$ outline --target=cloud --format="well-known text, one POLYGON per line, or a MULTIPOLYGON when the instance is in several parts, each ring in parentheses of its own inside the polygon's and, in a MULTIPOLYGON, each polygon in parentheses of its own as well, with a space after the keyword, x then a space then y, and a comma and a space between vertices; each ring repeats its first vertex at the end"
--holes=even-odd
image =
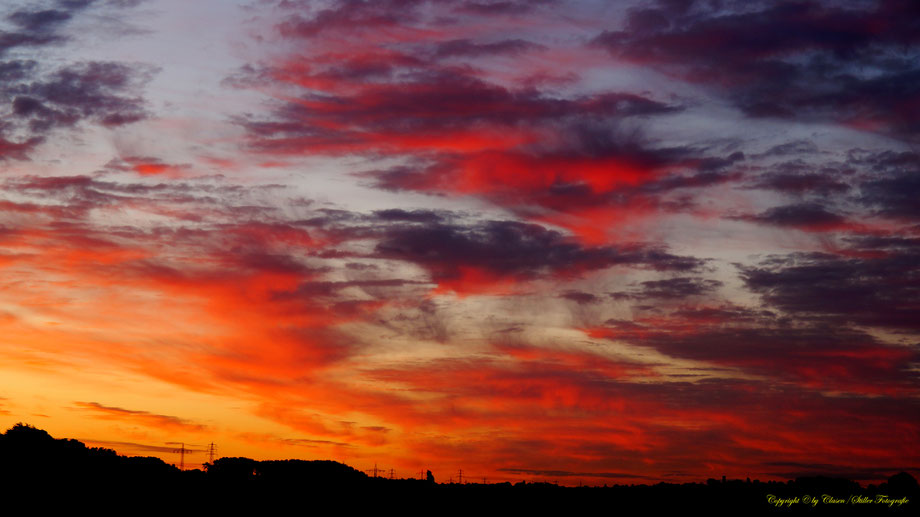
MULTIPOLYGON (((175 454, 177 451, 176 447, 170 446, 161 446, 138 443, 134 442, 112 441, 103 441, 91 439, 80 439, 85 443, 92 445, 96 445, 108 448, 109 447, 119 450, 124 451, 147 453, 175 454)), ((204 452, 199 450, 190 449, 187 448, 185 453, 204 452)))
POLYGON ((148 75, 126 65, 108 62, 90 62, 70 65, 55 71, 47 80, 33 82, 27 86, 19 84, 8 88, 12 99, 13 115, 26 121, 33 132, 42 132, 54 127, 75 125, 80 120, 88 119, 106 126, 117 126, 137 121, 145 118, 142 99, 135 97, 128 97, 122 94, 134 88, 148 75))
POLYGON ((39 11, 17 11, 7 16, 8 20, 22 29, 31 32, 46 32, 52 30, 64 22, 71 18, 71 14, 65 11, 50 9, 39 11))
POLYGON ((43 139, 39 137, 32 137, 27 140, 19 142, 10 141, 0 137, 0 160, 12 159, 21 160, 26 158, 31 150, 41 143, 43 139))
POLYGON ((79 409, 93 413, 99 418, 114 420, 120 420, 145 426, 161 429, 175 431, 179 430, 187 432, 201 432, 207 430, 206 426, 178 417, 151 413, 146 411, 130 410, 118 407, 106 406, 96 402, 73 402, 79 409))
POLYGON ((328 8, 320 9, 306 16, 296 15, 289 18, 278 27, 283 36, 295 38, 311 38, 326 32, 347 30, 388 29, 398 29, 403 27, 404 22, 412 20, 416 16, 415 8, 425 3, 414 0, 387 0, 373 3, 351 0, 339 0, 332 3, 328 8))
POLYGON ((542 46, 525 40, 517 39, 508 39, 490 43, 476 43, 466 39, 458 39, 439 43, 436 48, 435 53, 435 57, 482 56, 491 56, 505 54, 514 55, 546 48, 542 46))
POLYGON ((917 249, 885 246, 880 255, 865 257, 843 257, 821 253, 798 253, 773 257, 762 262, 757 266, 741 267, 741 276, 747 287, 762 296, 766 303, 797 317, 813 317, 840 323, 846 322, 916 332, 920 327, 915 316, 920 308, 915 302, 920 294, 920 284, 917 249), (897 275, 898 282, 890 281, 892 273, 897 275))
POLYGON ((858 228, 860 225, 848 221, 846 217, 828 210, 822 205, 815 203, 802 203, 798 204, 780 206, 771 208, 760 214, 730 217, 734 219, 748 221, 761 224, 783 227, 789 227, 809 231, 827 231, 844 230, 858 228))
POLYGON ((747 116, 829 121, 885 132, 911 141, 917 138, 916 111, 916 80, 920 70, 916 65, 917 43, 916 6, 908 2, 881 2, 872 5, 846 6, 831 2, 802 3, 787 1, 742 7, 730 5, 697 5, 692 14, 680 13, 664 2, 657 8, 635 8, 630 11, 626 27, 622 30, 607 30, 596 37, 593 42, 618 58, 663 69, 720 91, 747 116))
POLYGON ((867 178, 859 186, 858 202, 882 216, 914 221, 920 220, 920 210, 914 201, 920 193, 920 180, 915 172, 920 164, 920 155, 913 152, 896 153, 888 151, 866 155, 861 152, 859 157, 853 157, 855 162, 869 165, 874 170, 882 173, 867 178))
MULTIPOLYGON (((779 293, 766 291, 767 309, 756 309, 712 304, 718 300, 710 295, 701 303, 634 305, 631 320, 609 319, 601 326, 583 329, 588 336, 653 349, 669 357, 687 359, 768 378, 776 382, 792 382, 803 388, 879 396, 915 393, 916 376, 910 365, 919 358, 915 347, 885 343, 864 330, 850 325, 871 325, 869 316, 862 320, 850 312, 843 315, 818 313, 817 308, 785 307, 775 297, 779 293)), ((816 281, 815 298, 823 296, 821 282, 830 282, 829 278, 809 277, 816 281)), ((620 299, 635 299, 636 295, 628 294, 620 299)), ((835 300, 826 302, 833 308, 835 300)), ((880 313, 888 308, 879 308, 880 313)))
POLYGON ((578 304, 588 304, 598 302, 600 298, 590 293, 583 292, 579 291, 568 291, 560 295, 560 297, 574 302, 578 304))
MULTIPOLYGON (((39 11, 19 10, 8 13, 4 18, 17 28, 20 32, 9 32, 3 31, 0 35, 0 57, 12 50, 27 49, 31 47, 39 47, 63 42, 67 38, 58 32, 59 28, 72 18, 72 13, 65 10, 55 9, 48 9, 39 11)), ((75 6, 78 11, 83 6, 75 6)))
MULTIPOLYGON (((304 94, 302 101, 283 104, 277 110, 274 120, 246 120, 240 121, 252 136, 252 149, 281 154, 343 154, 376 153, 471 152, 514 148, 531 142, 536 136, 525 124, 550 124, 546 129, 554 132, 554 122, 570 118, 597 116, 637 116, 669 113, 679 108, 629 93, 608 93, 571 99, 552 98, 531 90, 518 91, 487 82, 463 71, 422 62, 399 54, 368 54, 310 66, 294 62, 286 68, 263 71, 249 81, 258 81, 271 85, 271 80, 296 84, 319 91, 304 94)), ((588 154, 599 134, 579 142, 588 154)), ((608 149, 605 142, 597 142, 593 151, 608 149)), ((649 152, 642 160, 657 160, 649 152)))
POLYGON ((817 153, 819 152, 819 148, 813 141, 807 140, 797 140, 773 146, 762 154, 764 156, 768 156, 773 157, 777 156, 800 155, 805 155, 817 153))
POLYGON ((66 59, 29 59, 40 47, 59 46, 58 54, 66 55, 66 45, 71 39, 65 29, 69 22, 89 8, 92 2, 59 2, 56 9, 32 10, 15 10, 4 17, 21 32, 0 32, 0 57, 9 54, 16 57, 0 62, 0 103, 7 108, 0 108, 4 121, 0 126, 0 159, 23 160, 48 137, 50 130, 72 128, 84 122, 90 122, 107 127, 117 127, 144 119, 149 115, 144 100, 137 93, 155 71, 149 68, 134 64, 99 61, 70 62, 66 59))
MULTIPOLYGON (((629 365, 590 354, 550 348, 515 346, 499 348, 505 357, 444 359, 371 372, 374 377, 427 397, 428 404, 390 407, 388 419, 418 429, 433 429, 441 433, 460 426, 471 429, 490 429, 490 434, 501 433, 502 441, 479 439, 470 433, 449 443, 436 443, 429 449, 416 442, 419 456, 437 452, 442 457, 472 461, 471 450, 485 451, 492 465, 500 469, 583 472, 619 472, 636 475, 639 480, 648 470, 647 461, 651 459, 659 469, 707 458, 720 464, 715 468, 744 473, 763 472, 763 463, 773 461, 779 455, 792 461, 808 462, 805 458, 821 458, 836 450, 851 450, 851 458, 879 457, 878 452, 893 442, 871 435, 899 419, 903 411, 899 404, 912 400, 908 393, 892 397, 870 397, 842 394, 829 398, 816 393, 809 387, 754 381, 715 379, 686 382, 648 382, 648 369, 628 370, 629 365), (847 428, 843 422, 862 411, 870 412, 872 429, 847 428), (581 469, 560 469, 560 465, 578 465, 581 469), (550 447, 555 452, 550 458, 541 452, 550 447), (522 469, 521 464, 541 466, 533 469, 522 469), (534 417, 551 413, 553 418, 534 417)), ((824 360, 817 371, 825 371, 824 360)))
POLYGON ((398 221, 424 223, 441 223, 445 217, 435 211, 425 210, 415 210, 409 211, 401 209, 387 209, 385 210, 379 210, 374 212, 374 217, 382 221, 398 221))
POLYGON ((640 282, 643 289, 629 293, 631 297, 640 298, 679 299, 694 296, 700 296, 710 293, 722 285, 721 281, 698 278, 682 277, 669 278, 671 279, 647 281, 640 282))
POLYGON ((512 474, 521 474, 525 475, 545 478, 568 477, 605 478, 619 479, 617 478, 636 479, 656 479, 650 477, 634 474, 618 472, 576 472, 556 470, 545 470, 518 468, 501 468, 499 472, 506 472, 512 474))
POLYGON ((828 171, 824 173, 816 173, 806 172, 813 168, 802 164, 794 164, 778 167, 775 171, 764 174, 755 181, 751 188, 773 190, 779 192, 793 195, 814 194, 827 197, 844 193, 853 188, 847 183, 840 180, 838 171, 828 171))
POLYGON ((470 29, 472 21, 494 16, 500 4, 466 5, 408 2, 376 4, 335 2, 322 9, 294 14, 276 28, 284 38, 310 38, 311 47, 270 63, 246 65, 226 80, 227 85, 273 92, 275 109, 270 116, 245 115, 236 120, 248 132, 248 150, 268 155, 391 158, 399 165, 365 172, 378 188, 394 191, 415 191, 437 195, 478 197, 510 210, 516 215, 535 223, 547 222, 567 228, 594 245, 616 239, 623 219, 652 217, 660 209, 673 209, 680 204, 661 201, 664 191, 698 187, 731 179, 722 170, 744 157, 742 152, 719 157, 700 156, 700 150, 682 146, 666 147, 642 136, 641 126, 646 119, 676 115, 685 109, 674 97, 659 99, 645 92, 605 89, 565 92, 546 83, 538 87, 531 79, 535 74, 509 80, 477 66, 457 66, 457 58, 476 62, 496 57, 548 51, 548 47, 526 38, 496 37, 493 30, 478 34, 470 29), (341 47, 339 31, 347 27, 364 35, 341 47), (701 175, 682 174, 685 168, 696 166, 701 175), (386 8, 400 6, 399 14, 386 8))
POLYGON ((289 438, 263 434, 251 433, 245 433, 241 436, 244 440, 256 443, 274 443, 284 446, 291 446, 313 448, 335 447, 336 448, 352 448, 355 446, 346 442, 327 440, 321 440, 301 438, 289 438))
POLYGON ((375 256, 417 263, 427 269, 441 289, 459 292, 470 292, 497 287, 501 290, 511 288, 514 284, 548 276, 577 277, 587 272, 617 265, 623 265, 661 270, 692 270, 701 266, 704 261, 691 257, 675 256, 653 246, 638 245, 617 247, 586 247, 542 226, 511 221, 488 221, 471 226, 436 224, 390 228, 375 247, 375 256))
POLYGON ((508 1, 488 1, 484 2, 474 1, 468 1, 460 3, 456 10, 462 12, 466 12, 484 15, 514 15, 526 13, 538 8, 542 5, 547 5, 555 3, 555 0, 536 0, 530 1, 510 0, 508 1))

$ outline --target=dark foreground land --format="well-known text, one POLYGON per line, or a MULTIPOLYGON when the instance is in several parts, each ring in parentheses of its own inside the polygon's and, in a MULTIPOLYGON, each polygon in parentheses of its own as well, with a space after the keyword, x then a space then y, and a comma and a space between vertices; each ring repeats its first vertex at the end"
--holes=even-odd
POLYGON ((850 480, 824 477, 802 478, 787 482, 709 481, 702 483, 640 485, 603 487, 564 487, 546 483, 439 484, 430 480, 373 478, 346 465, 331 461, 257 461, 245 458, 220 458, 202 470, 181 471, 157 458, 124 457, 109 449, 89 448, 77 440, 54 439, 44 431, 20 424, 0 435, 0 495, 5 503, 20 502, 39 510, 87 508, 129 514, 218 512, 309 515, 381 511, 429 516, 461 512, 518 515, 535 513, 541 515, 641 515, 660 512, 735 515, 918 515, 920 492, 916 479, 906 473, 898 473, 879 485, 864 487, 850 480))

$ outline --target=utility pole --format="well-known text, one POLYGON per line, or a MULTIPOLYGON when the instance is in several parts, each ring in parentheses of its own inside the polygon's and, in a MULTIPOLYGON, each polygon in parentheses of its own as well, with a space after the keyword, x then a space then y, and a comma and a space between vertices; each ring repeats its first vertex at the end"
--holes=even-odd
POLYGON ((389 479, 392 480, 394 479, 394 470, 392 467, 390 470, 390 474, 389 479))
POLYGON ((208 447, 208 451, 207 449, 209 459, 209 463, 213 464, 216 451, 216 447, 214 443, 212 442, 211 442, 208 447))
POLYGON ((459 479, 458 483, 461 484, 463 483, 462 478, 462 469, 463 468, 459 469, 459 479))

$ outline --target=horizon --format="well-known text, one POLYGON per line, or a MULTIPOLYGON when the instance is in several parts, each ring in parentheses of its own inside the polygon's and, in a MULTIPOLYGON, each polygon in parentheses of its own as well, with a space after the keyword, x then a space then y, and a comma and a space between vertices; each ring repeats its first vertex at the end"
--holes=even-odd
MULTIPOLYGON (((530 481, 523 479, 517 482, 506 480, 488 482, 488 478, 480 478, 482 482, 474 477, 467 477, 454 481, 453 476, 449 476, 446 482, 430 471, 422 471, 418 477, 401 477, 384 468, 377 470, 376 466, 372 469, 360 469, 348 464, 326 459, 315 459, 307 460, 292 458, 265 460, 243 457, 217 457, 196 467, 191 467, 187 465, 183 468, 160 457, 151 455, 146 456, 118 454, 124 457, 141 457, 158 459, 180 471, 207 471, 220 460, 250 460, 258 462, 289 462, 293 461, 316 462, 333 462, 348 467, 370 479, 405 481, 409 480, 424 481, 426 473, 433 476, 433 483, 446 485, 461 484, 477 485, 496 484, 513 484, 524 483, 544 484, 572 488, 598 488, 615 487, 648 486, 662 483, 669 484, 665 481, 638 483, 625 483, 583 484, 579 479, 577 484, 559 483, 557 478, 550 481, 549 477, 530 481)), ((778 480, 771 480, 728 478, 724 476, 720 479, 712 478, 673 484, 708 485, 714 483, 730 483, 739 482, 749 484, 789 484, 811 479, 825 479, 851 481, 863 489, 873 487, 874 483, 863 484, 856 480, 837 475, 826 475, 819 472, 806 476, 800 476, 794 479, 778 480)), ((21 426, 38 432, 47 433, 45 430, 23 422, 19 422, 2 434, 21 426)), ((78 439, 65 437, 55 437, 48 434, 53 439, 59 441, 75 440, 86 446, 86 442, 78 439)), ((880 479, 885 483, 896 475, 911 474, 901 471, 880 479)), ((103 449, 118 453, 112 448, 98 447, 103 449)), ((554 473, 545 473, 550 477, 554 473)), ((562 473, 563 478, 570 477, 562 473)))
POLYGON ((21 422, 120 452, 179 462, 175 449, 186 445, 185 462, 202 463, 212 442, 220 455, 259 459, 327 459, 364 469, 382 468, 490 480, 553 479, 596 484, 734 478, 786 480, 818 472, 866 483, 903 471, 920 478, 920 57, 920 4, 907 0, 815 1, 603 0, 13 0, 0 6, 0 425, 21 422))

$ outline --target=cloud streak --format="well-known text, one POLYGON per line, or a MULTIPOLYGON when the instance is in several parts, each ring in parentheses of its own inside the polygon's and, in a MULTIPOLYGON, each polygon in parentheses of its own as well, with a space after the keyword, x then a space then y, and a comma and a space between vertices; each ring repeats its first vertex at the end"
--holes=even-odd
POLYGON ((73 402, 78 409, 95 413, 97 418, 116 420, 139 423, 141 425, 172 430, 180 430, 188 432, 201 432, 207 430, 206 426, 174 416, 157 414, 139 410, 132 410, 111 406, 107 406, 94 402, 73 402))

